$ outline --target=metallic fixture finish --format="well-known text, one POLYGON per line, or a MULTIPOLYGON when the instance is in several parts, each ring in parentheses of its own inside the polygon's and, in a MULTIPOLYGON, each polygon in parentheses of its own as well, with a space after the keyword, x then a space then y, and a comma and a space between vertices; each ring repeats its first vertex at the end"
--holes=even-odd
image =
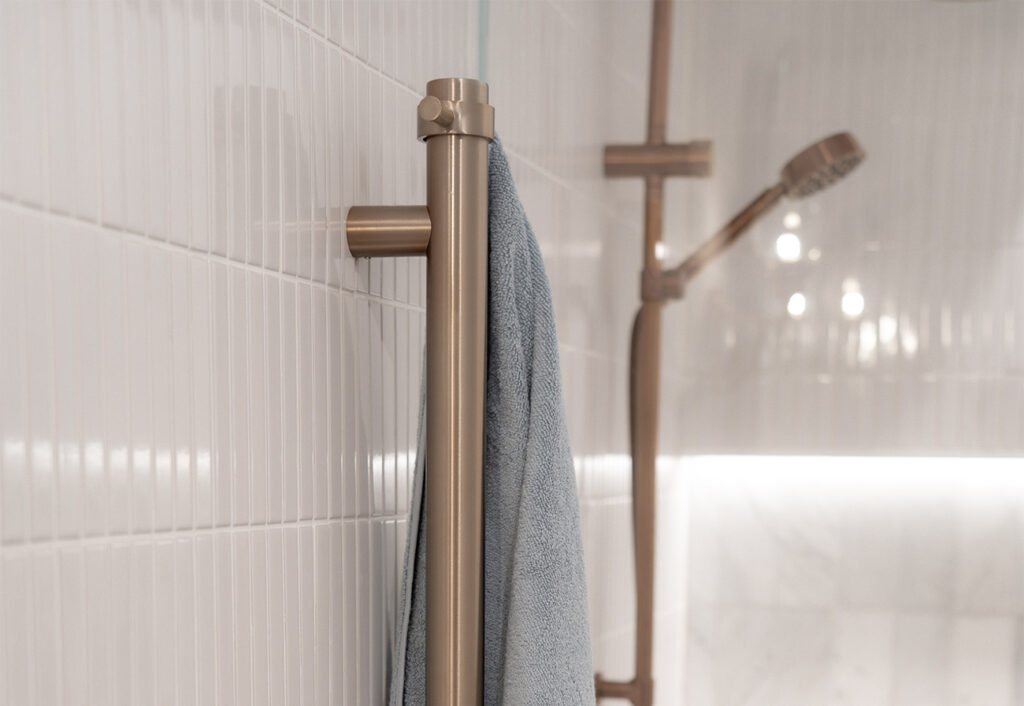
POLYGON ((656 478, 660 374, 661 314, 665 302, 683 297, 686 283, 784 197, 803 198, 847 175, 865 156, 855 139, 847 133, 834 134, 805 149, 784 166, 779 183, 761 193, 747 207, 674 269, 663 270, 656 247, 662 241, 664 181, 667 176, 706 176, 710 174, 711 142, 699 141, 681 145, 665 144, 671 29, 672 0, 653 0, 653 11, 647 141, 643 146, 612 145, 605 148, 605 175, 610 177, 639 176, 645 179, 643 270, 641 274, 641 305, 633 324, 630 357, 630 440, 632 463, 633 520, 636 596, 636 631, 634 679, 622 682, 609 681, 595 674, 596 697, 629 699, 635 706, 651 706, 653 698, 652 662, 655 564, 656 478))
MULTIPOLYGON (((426 462, 427 572, 427 705, 471 706, 482 702, 482 485, 487 293, 487 149, 492 133, 427 135, 427 208, 431 215, 432 232, 427 252, 427 458, 426 462)), ((461 79, 428 82, 428 95, 455 102, 466 88, 478 88, 475 105, 487 100, 487 84, 461 79)))
POLYGON ((721 229, 702 244, 678 266, 659 273, 655 289, 650 290, 651 295, 663 298, 681 298, 687 282, 698 274, 708 263, 732 244, 757 221, 779 203, 783 196, 796 199, 807 197, 829 186, 848 174, 865 158, 865 153, 855 138, 849 133, 837 133, 812 144, 796 155, 782 168, 779 182, 761 193, 721 229))
POLYGON ((650 175, 675 176, 709 176, 711 172, 711 141, 695 141, 684 144, 642 145, 609 145, 605 147, 604 158, 604 172, 606 177, 642 177, 650 175))
POLYGON ((378 207, 354 206, 349 209, 346 220, 346 229, 349 248, 354 257, 419 255, 426 254, 431 231, 431 220, 426 206, 390 206, 378 207))
POLYGON ((476 706, 482 699, 482 485, 487 297, 487 148, 493 137, 493 113, 486 83, 470 79, 448 78, 429 81, 426 96, 418 107, 418 137, 427 143, 427 207, 353 207, 348 214, 348 239, 352 255, 427 254, 427 437, 425 486, 427 575, 426 673, 428 706, 476 706))
POLYGON ((615 145, 605 151, 613 159, 610 165, 606 158, 605 171, 610 176, 643 176, 645 181, 643 267, 641 282, 642 304, 634 323, 632 335, 630 381, 630 437, 632 460, 633 519, 636 593, 635 617, 636 631, 634 678, 628 682, 607 681, 599 673, 594 677, 597 698, 626 698, 637 706, 650 706, 653 698, 653 634, 656 506, 655 469, 658 440, 657 418, 659 403, 662 296, 650 296, 650 283, 661 284, 661 263, 657 255, 657 245, 662 241, 664 178, 673 175, 701 176, 710 173, 710 143, 703 141, 680 146, 665 145, 671 46, 672 0, 654 0, 653 5, 647 140, 645 144, 631 150, 615 145))

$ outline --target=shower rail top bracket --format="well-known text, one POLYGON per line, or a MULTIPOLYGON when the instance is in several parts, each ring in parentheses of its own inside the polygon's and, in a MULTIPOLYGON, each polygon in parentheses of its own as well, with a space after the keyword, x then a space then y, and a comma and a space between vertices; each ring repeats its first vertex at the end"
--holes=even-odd
POLYGON ((478 706, 482 701, 482 487, 487 287, 488 144, 494 139, 494 112, 488 101, 488 84, 463 77, 431 80, 417 110, 417 137, 427 144, 427 197, 425 206, 351 206, 346 218, 348 247, 354 257, 420 255, 427 256, 427 354, 426 469, 424 495, 426 522, 426 664, 427 706, 478 706))

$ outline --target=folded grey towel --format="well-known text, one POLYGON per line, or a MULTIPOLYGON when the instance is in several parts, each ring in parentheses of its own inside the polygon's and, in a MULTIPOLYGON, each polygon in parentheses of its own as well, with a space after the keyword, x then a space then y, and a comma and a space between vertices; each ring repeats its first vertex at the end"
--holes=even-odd
MULTIPOLYGON (((579 507, 561 389, 556 331, 549 284, 538 245, 517 194, 502 146, 497 139, 489 149, 489 295, 487 383, 484 465, 484 705, 595 704, 579 507)), ((403 581, 402 606, 395 643, 389 702, 392 706, 422 706, 425 702, 425 547, 420 530, 423 520, 424 437, 421 405, 420 437, 403 581)))

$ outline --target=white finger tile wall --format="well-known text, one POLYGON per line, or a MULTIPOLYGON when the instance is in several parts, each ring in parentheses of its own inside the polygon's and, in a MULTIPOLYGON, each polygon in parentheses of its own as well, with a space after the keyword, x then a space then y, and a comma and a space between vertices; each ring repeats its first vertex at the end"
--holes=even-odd
MULTIPOLYGON (((638 263, 636 210, 617 207, 639 194, 601 178, 600 150, 605 141, 641 126, 646 47, 611 30, 646 36, 647 6, 626 3, 316 0, 48 0, 0 2, 0 370, 0 703, 20 706, 59 704, 378 704, 384 699, 414 456, 424 319, 424 262, 414 259, 353 261, 343 241, 343 213, 354 203, 416 203, 424 194, 423 147, 416 142, 414 108, 426 79, 486 71, 503 139, 548 262, 556 300, 589 545, 601 530, 628 562, 624 339, 635 286, 621 271, 638 263)), ((622 671, 631 633, 624 588, 604 585, 604 552, 590 551, 595 641, 604 671, 622 671)), ((680 603, 665 612, 681 620, 680 603)))
POLYGON ((423 152, 414 135, 415 104, 427 77, 477 74, 477 3, 333 2, 50 0, 0 3, 0 535, 0 703, 12 706, 63 704, 382 704, 414 448, 423 330, 423 262, 353 263, 343 241, 343 212, 354 203, 411 203, 423 194, 423 152))

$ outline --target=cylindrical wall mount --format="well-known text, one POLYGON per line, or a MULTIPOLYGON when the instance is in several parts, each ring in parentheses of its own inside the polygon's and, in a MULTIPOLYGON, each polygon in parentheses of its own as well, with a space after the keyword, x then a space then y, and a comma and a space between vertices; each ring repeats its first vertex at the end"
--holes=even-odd
POLYGON ((448 78, 430 81, 418 111, 418 137, 427 142, 427 206, 423 207, 352 207, 348 217, 348 239, 352 255, 361 256, 427 253, 427 437, 425 489, 427 574, 426 581, 426 668, 427 706, 476 706, 482 702, 482 487, 487 291, 487 149, 493 137, 493 108, 488 104, 488 85, 473 79, 448 78))
POLYGON ((426 206, 396 206, 378 207, 354 206, 349 209, 346 220, 346 232, 350 251, 354 257, 390 255, 394 256, 426 254, 432 224, 426 206))

